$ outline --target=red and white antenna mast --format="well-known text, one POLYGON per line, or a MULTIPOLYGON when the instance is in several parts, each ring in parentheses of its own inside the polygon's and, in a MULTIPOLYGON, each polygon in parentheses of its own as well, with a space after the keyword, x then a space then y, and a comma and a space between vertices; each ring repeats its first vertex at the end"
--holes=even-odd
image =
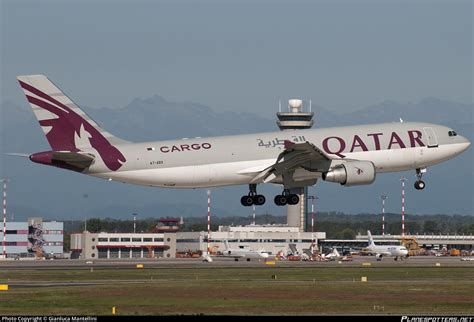
POLYGON ((309 198, 307 199, 311 199, 311 215, 312 213, 311 222, 311 234, 312 232, 311 239, 312 241, 311 248, 313 248, 315 244, 314 231, 314 215, 315 217, 314 208, 314 204, 315 200, 319 199, 319 197, 312 195, 311 195, 307 197, 309 198))
POLYGON ((253 223, 252 223, 255 227, 256 223, 256 208, 254 203, 253 206, 253 223))
POLYGON ((402 238, 406 237, 405 236, 405 181, 407 181, 408 180, 404 177, 403 177, 400 179, 402 183, 402 238))
POLYGON ((209 190, 207 192, 208 200, 208 204, 207 223, 207 230, 208 228, 207 237, 207 254, 210 254, 210 245, 211 227, 211 191, 209 190))
POLYGON ((3 250, 2 252, 4 260, 6 257, 6 216, 7 196, 7 183, 8 179, 7 178, 3 178, 1 181, 3 182, 3 238, 2 245, 3 250))
POLYGON ((382 203, 382 236, 384 236, 385 230, 385 200, 389 197, 385 194, 383 194, 381 195, 382 203))

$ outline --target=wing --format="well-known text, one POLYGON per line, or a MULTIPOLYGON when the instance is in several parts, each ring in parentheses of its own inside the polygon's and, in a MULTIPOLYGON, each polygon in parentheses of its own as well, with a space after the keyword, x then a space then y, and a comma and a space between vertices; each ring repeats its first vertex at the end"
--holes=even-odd
POLYGON ((315 184, 319 173, 323 172, 328 170, 334 157, 330 156, 310 142, 300 143, 294 143, 290 141, 285 141, 285 149, 278 157, 275 163, 265 169, 256 175, 251 183, 269 182, 278 183, 283 183, 286 188, 301 187, 315 184))

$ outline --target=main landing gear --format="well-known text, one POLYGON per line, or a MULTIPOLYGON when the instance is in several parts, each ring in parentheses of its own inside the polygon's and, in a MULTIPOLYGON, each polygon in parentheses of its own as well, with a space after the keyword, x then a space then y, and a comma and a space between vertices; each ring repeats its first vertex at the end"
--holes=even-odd
POLYGON ((295 194, 291 194, 290 195, 289 190, 285 189, 281 195, 279 195, 275 196, 274 200, 275 204, 279 206, 290 205, 294 205, 298 204, 299 200, 299 196, 295 194))
POLYGON ((416 190, 423 190, 425 187, 425 182, 421 180, 422 178, 423 173, 427 172, 426 171, 426 168, 422 168, 420 169, 416 169, 416 175, 418 180, 414 183, 414 186, 416 190))
POLYGON ((241 200, 241 204, 244 206, 248 206, 257 205, 259 206, 264 204, 266 200, 264 196, 262 195, 258 195, 256 191, 256 184, 250 184, 249 187, 249 191, 248 195, 244 196, 242 196, 241 200))
MULTIPOLYGON (((256 184, 249 184, 249 191, 248 195, 242 196, 241 199, 241 204, 246 207, 254 205, 259 206, 264 204, 266 200, 264 196, 257 194, 256 188, 256 184)), ((289 190, 285 189, 281 195, 275 196, 274 200, 275 204, 279 206, 290 205, 294 205, 298 204, 300 199, 297 194, 291 194, 289 190)))

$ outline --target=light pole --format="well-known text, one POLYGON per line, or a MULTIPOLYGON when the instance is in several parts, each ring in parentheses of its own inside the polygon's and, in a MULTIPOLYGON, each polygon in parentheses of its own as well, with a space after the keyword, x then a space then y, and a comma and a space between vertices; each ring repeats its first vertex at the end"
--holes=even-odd
POLYGON ((88 196, 87 194, 83 194, 84 201, 83 208, 83 213, 85 221, 84 226, 85 224, 84 228, 84 231, 87 232, 87 217, 85 209, 85 206, 88 196))
POLYGON ((207 200, 208 204, 207 219, 207 230, 208 228, 207 237, 207 255, 210 255, 210 246, 211 228, 211 191, 209 190, 207 190, 207 200))
POLYGON ((6 178, 1 179, 1 181, 2 183, 3 181, 3 241, 2 243, 3 249, 2 251, 4 260, 6 257, 6 216, 7 194, 7 185, 8 179, 6 178))
POLYGON ((320 198, 314 195, 309 195, 307 198, 311 200, 311 212, 312 216, 311 221, 311 235, 312 243, 311 248, 313 249, 315 243, 314 234, 314 214, 315 216, 314 209, 314 201, 320 198))
POLYGON ((255 204, 253 204, 253 224, 255 227, 256 223, 256 211, 255 204))
POLYGON ((385 194, 381 194, 382 206, 382 236, 384 236, 384 232, 385 226, 384 222, 385 208, 385 200, 389 197, 385 194))
POLYGON ((134 220, 133 225, 133 232, 135 235, 136 231, 136 216, 137 216, 139 215, 135 213, 131 214, 133 215, 133 222, 134 220))
POLYGON ((403 177, 400 179, 402 183, 402 238, 406 237, 405 236, 405 181, 407 181, 408 180, 404 177, 403 177))

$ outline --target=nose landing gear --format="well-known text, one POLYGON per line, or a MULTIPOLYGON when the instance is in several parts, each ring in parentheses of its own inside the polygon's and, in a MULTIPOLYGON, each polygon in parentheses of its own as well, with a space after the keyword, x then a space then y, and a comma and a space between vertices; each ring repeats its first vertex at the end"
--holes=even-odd
POLYGON ((418 180, 414 183, 414 186, 416 190, 423 190, 425 187, 425 182, 421 180, 422 178, 423 173, 427 172, 426 171, 426 168, 418 168, 420 169, 416 169, 416 175, 418 180))

